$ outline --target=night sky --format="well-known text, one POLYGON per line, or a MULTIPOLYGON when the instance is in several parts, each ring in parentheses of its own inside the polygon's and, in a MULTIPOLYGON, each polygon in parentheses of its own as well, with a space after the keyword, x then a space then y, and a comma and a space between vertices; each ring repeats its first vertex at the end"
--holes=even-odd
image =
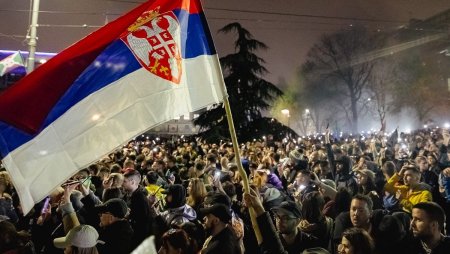
MULTIPOLYGON (((292 79, 298 67, 304 62, 307 51, 320 37, 324 33, 330 33, 344 27, 357 24, 366 26, 371 29, 392 30, 408 23, 410 19, 425 19, 450 8, 450 1, 446 0, 345 0, 240 0, 204 0, 203 5, 206 13, 219 55, 224 56, 233 50, 233 36, 215 33, 218 29, 231 22, 239 22, 253 34, 255 38, 267 44, 270 49, 266 52, 258 52, 266 61, 266 67, 271 73, 265 77, 276 84, 282 79, 287 81, 292 79)), ((119 0, 115 1, 93 0, 41 0, 39 21, 37 50, 47 52, 58 52, 82 38, 99 27, 138 5, 142 1, 136 0, 119 0), (85 23, 89 27, 82 27, 85 23)), ((23 41, 28 27, 30 0, 0 0, 0 13, 2 22, 0 22, 0 49, 21 50, 27 50, 27 45, 23 41)))

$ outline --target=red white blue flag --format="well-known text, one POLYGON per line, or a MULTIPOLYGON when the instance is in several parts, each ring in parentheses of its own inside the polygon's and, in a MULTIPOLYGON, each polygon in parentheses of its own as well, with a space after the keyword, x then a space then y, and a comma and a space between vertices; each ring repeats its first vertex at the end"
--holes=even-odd
POLYGON ((222 101, 224 95, 221 91, 223 80, 218 59, 199 0, 154 0, 145 3, 86 37, 54 57, 0 95, 0 149, 4 165, 11 176, 20 198, 24 212, 28 211, 55 188, 75 173, 121 145, 128 140, 155 126, 179 116, 222 101))

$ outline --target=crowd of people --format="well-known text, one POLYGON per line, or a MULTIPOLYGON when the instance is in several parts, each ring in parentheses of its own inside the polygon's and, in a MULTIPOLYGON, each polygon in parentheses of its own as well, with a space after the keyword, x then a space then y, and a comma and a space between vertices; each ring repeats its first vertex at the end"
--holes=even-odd
POLYGON ((208 254, 263 253, 277 254, 324 253, 356 254, 395 253, 448 253, 450 249, 449 225, 444 222, 450 211, 450 164, 448 151, 450 136, 448 130, 440 128, 419 130, 393 138, 380 133, 360 134, 355 136, 330 134, 328 130, 322 135, 276 141, 270 136, 240 145, 239 157, 234 153, 231 143, 222 141, 217 144, 209 144, 198 139, 184 140, 170 140, 145 138, 132 140, 127 145, 79 172, 39 203, 27 214, 23 214, 18 197, 7 171, 0 171, 0 253, 111 253, 115 254, 130 253, 152 234, 158 253, 208 254), (250 183, 249 192, 244 186, 238 163, 241 164, 250 183), (252 224, 250 209, 255 217, 252 224))

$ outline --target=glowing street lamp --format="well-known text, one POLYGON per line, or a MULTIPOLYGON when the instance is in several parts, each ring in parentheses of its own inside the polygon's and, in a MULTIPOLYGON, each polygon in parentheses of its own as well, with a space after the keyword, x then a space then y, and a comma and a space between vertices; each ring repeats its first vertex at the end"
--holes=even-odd
POLYGON ((289 109, 282 109, 281 112, 287 119, 287 124, 290 129, 290 113, 289 109))

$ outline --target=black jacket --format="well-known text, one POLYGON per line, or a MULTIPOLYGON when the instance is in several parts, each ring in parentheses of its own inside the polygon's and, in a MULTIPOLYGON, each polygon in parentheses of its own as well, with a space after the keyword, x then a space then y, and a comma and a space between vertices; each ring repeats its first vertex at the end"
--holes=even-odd
POLYGON ((103 228, 99 230, 99 240, 105 243, 103 244, 101 243, 97 244, 97 248, 100 254, 106 254, 110 253, 121 254, 127 254, 132 251, 131 242, 133 234, 133 230, 129 222, 125 220, 121 220, 114 223, 103 228))
POLYGON ((241 250, 237 239, 232 229, 230 229, 227 225, 220 233, 215 236, 213 236, 207 245, 206 248, 203 249, 201 253, 204 254, 240 254, 241 250))
POLYGON ((133 242, 132 247, 136 247, 145 239, 150 235, 151 223, 150 207, 148 202, 146 189, 142 187, 138 187, 130 196, 125 196, 125 200, 127 204, 130 209, 129 220, 132 228, 134 232, 133 238, 133 242))

